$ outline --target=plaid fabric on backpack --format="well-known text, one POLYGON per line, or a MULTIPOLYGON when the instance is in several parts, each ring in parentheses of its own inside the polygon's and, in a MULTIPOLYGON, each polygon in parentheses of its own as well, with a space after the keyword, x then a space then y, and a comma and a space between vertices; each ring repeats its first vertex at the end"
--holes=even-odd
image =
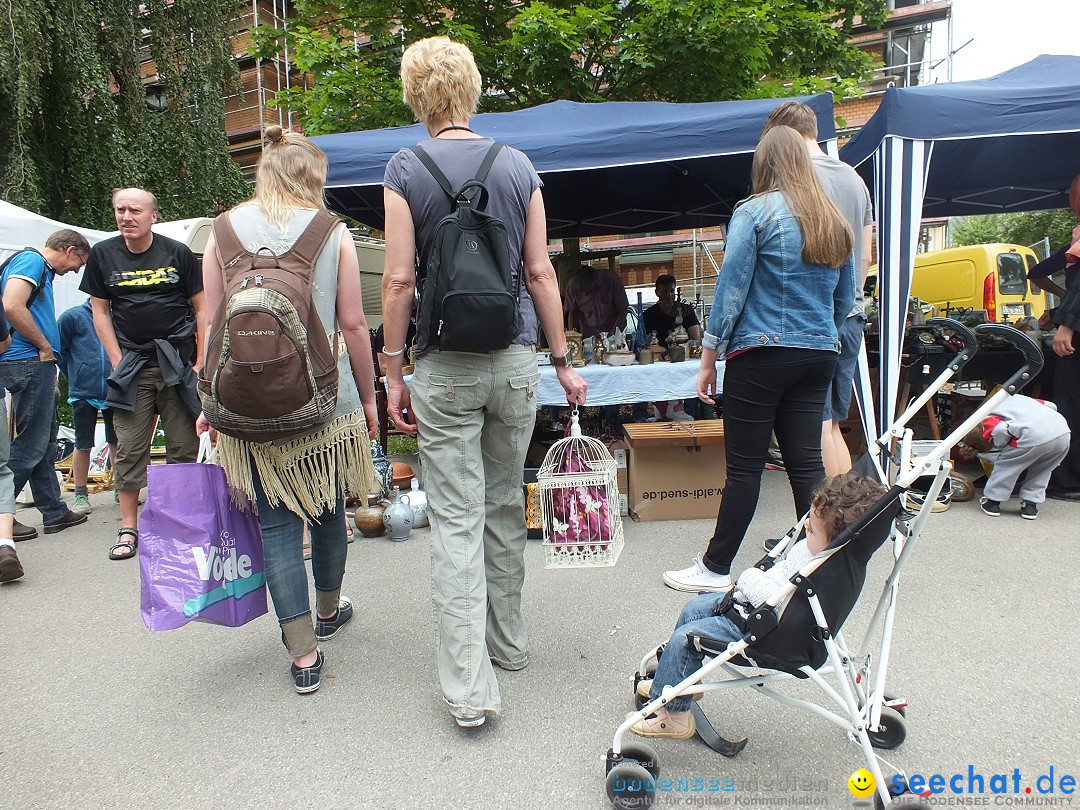
POLYGON ((336 330, 332 347, 311 296, 315 262, 340 220, 326 210, 318 212, 286 254, 274 255, 267 247, 252 253, 242 245, 226 213, 216 218, 212 229, 222 261, 225 293, 210 330, 207 361, 201 372, 198 387, 203 410, 211 426, 228 436, 254 442, 278 441, 301 435, 329 421, 336 410, 338 382, 338 339, 336 330))

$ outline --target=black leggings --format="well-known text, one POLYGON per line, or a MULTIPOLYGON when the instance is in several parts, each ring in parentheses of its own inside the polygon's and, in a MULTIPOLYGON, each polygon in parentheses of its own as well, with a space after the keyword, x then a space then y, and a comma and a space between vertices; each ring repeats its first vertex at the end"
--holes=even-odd
POLYGON ((794 496, 797 518, 809 511, 813 489, 824 477, 821 449, 822 422, 824 402, 837 363, 837 353, 829 351, 782 347, 753 349, 729 359, 725 366, 722 391, 727 475, 714 532, 704 559, 707 569, 727 575, 756 509, 771 434, 775 431, 794 496))

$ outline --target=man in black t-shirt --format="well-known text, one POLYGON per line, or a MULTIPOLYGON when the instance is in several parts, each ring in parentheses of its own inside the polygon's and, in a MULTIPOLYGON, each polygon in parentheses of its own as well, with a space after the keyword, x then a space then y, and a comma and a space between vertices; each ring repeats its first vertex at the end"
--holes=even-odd
MULTIPOLYGON (((702 331, 698 318, 692 306, 676 303, 676 279, 673 275, 665 274, 657 277, 654 287, 658 302, 644 310, 642 317, 644 333, 647 337, 650 332, 655 332, 660 346, 666 346, 669 333, 676 328, 676 306, 682 307, 683 325, 690 339, 701 341, 702 331)), ((660 402, 654 403, 662 421, 676 420, 681 421, 691 417, 684 411, 682 399, 669 402, 660 402)), ((634 414, 635 421, 646 421, 649 403, 635 403, 634 414)))
POLYGON ((205 345, 206 317, 200 267, 189 248, 150 230, 157 217, 156 197, 146 190, 131 188, 114 191, 113 208, 120 235, 94 245, 79 288, 91 296, 95 328, 112 366, 107 404, 114 409, 114 424, 117 437, 116 482, 121 508, 121 527, 109 559, 124 559, 135 555, 138 541, 138 496, 145 484, 155 413, 160 415, 166 438, 167 459, 170 463, 195 461, 199 445, 193 426, 199 410, 194 378, 201 364, 196 356, 196 336, 199 346, 205 345))

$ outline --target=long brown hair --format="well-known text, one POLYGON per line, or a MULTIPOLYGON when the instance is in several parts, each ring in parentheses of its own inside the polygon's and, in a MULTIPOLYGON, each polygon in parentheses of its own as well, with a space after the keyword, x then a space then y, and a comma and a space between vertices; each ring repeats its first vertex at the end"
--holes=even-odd
POLYGON ((800 226, 803 238, 802 259, 808 263, 839 267, 852 256, 853 238, 850 227, 836 206, 825 192, 816 175, 803 138, 792 128, 778 125, 768 130, 762 137, 755 152, 752 173, 753 190, 756 195, 778 189, 784 196, 800 226))

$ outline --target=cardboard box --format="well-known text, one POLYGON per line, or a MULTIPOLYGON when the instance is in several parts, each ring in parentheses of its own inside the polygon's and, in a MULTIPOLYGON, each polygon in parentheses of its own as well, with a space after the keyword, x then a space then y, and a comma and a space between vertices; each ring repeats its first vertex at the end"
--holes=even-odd
POLYGON ((723 425, 721 420, 706 420, 698 422, 680 422, 629 424, 622 426, 626 435, 629 479, 628 500, 629 515, 637 521, 714 518, 719 508, 722 487, 726 477, 723 425))
POLYGON ((628 493, 628 446, 626 442, 621 440, 608 441, 606 445, 616 463, 618 491, 623 494, 628 493))

